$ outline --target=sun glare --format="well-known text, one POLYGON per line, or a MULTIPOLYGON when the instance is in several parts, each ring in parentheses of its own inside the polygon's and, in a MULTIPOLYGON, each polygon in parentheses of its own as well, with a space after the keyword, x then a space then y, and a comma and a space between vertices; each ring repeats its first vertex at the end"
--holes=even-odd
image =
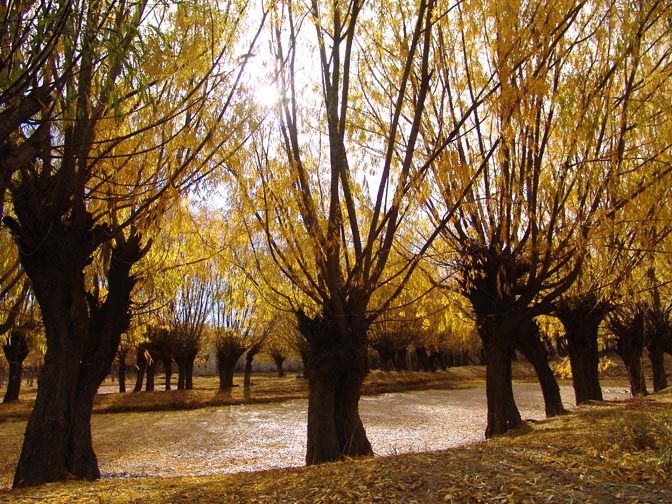
POLYGON ((262 84, 254 91, 255 100, 258 104, 264 107, 271 107, 275 105, 279 102, 280 98, 280 94, 276 87, 272 85, 268 84, 262 84))

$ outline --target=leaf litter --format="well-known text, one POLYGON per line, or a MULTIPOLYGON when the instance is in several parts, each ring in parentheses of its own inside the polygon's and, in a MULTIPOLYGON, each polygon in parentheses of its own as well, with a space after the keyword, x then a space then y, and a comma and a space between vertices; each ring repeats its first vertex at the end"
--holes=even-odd
MULTIPOLYGON (((672 492, 672 393, 665 391, 643 400, 608 402, 583 406, 570 415, 546 421, 529 423, 525 430, 499 439, 446 450, 360 459, 306 468, 288 468, 230 474, 205 472, 186 476, 184 471, 195 458, 207 458, 214 467, 221 462, 215 448, 217 439, 225 430, 212 435, 212 451, 194 452, 186 440, 181 448, 182 456, 167 460, 161 455, 166 446, 179 446, 179 439, 166 443, 165 436, 171 425, 170 413, 151 413, 158 418, 150 430, 139 424, 139 419, 125 418, 126 429, 137 429, 147 433, 147 446, 128 443, 120 452, 119 461, 129 460, 134 452, 156 458, 156 467, 176 466, 178 470, 163 477, 132 477, 132 470, 94 483, 72 482, 45 485, 34 489, 0 491, 0 502, 95 502, 99 503, 136 502, 265 502, 396 502, 539 503, 580 502, 669 503, 672 492)), ((199 410, 194 410, 189 428, 196 433, 208 429, 207 423, 199 423, 199 410)), ((253 458, 266 459, 270 453, 251 450, 253 458)), ((106 421, 113 422, 118 415, 101 415, 106 421)), ((0 430, 1 436, 14 422, 6 422, 0 430)))

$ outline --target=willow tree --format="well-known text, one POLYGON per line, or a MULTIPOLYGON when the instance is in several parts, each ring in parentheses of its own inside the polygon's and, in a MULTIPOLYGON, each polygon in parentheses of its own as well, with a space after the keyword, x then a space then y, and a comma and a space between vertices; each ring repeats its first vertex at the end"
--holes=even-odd
POLYGON ((360 389, 367 371, 367 330, 383 308, 399 292, 414 263, 394 261, 391 254, 401 222, 416 200, 430 162, 445 145, 448 132, 426 140, 421 135, 428 111, 425 107, 428 95, 443 84, 433 79, 432 67, 435 56, 436 22, 445 12, 432 0, 371 3, 360 0, 318 1, 277 3, 272 12, 271 46, 275 57, 274 75, 281 94, 266 136, 257 136, 253 175, 236 174, 240 190, 257 222, 249 222, 252 236, 262 228, 267 249, 293 286, 279 293, 296 316, 299 329, 311 349, 306 369, 309 391, 306 464, 338 460, 346 456, 369 455, 373 452, 359 414, 360 389), (370 302, 374 291, 393 282, 390 296, 374 306, 370 302))
POLYGON ((31 281, 46 330, 46 352, 35 405, 29 420, 13 485, 24 486, 72 478, 96 479, 100 474, 92 445, 90 420, 94 394, 110 367, 121 335, 129 325, 131 294, 138 277, 132 268, 145 254, 162 212, 172 198, 208 170, 212 159, 235 134, 216 143, 212 130, 227 119, 228 131, 235 132, 238 121, 227 116, 237 81, 238 58, 230 58, 244 5, 229 2, 220 12, 215 4, 152 5, 142 2, 83 2, 56 4, 13 3, 5 9, 4 37, 29 19, 31 29, 22 32, 14 61, 40 61, 33 69, 36 77, 25 83, 27 96, 45 86, 48 93, 28 120, 22 120, 5 145, 17 160, 9 186, 12 207, 4 221, 15 237, 23 267, 31 281), (50 20, 58 23, 58 38, 49 30, 34 29, 50 20), (34 149, 21 151, 22 146, 40 133, 34 149), (216 112, 206 119, 203 113, 216 112))
MULTIPOLYGON (((672 64, 671 37, 672 33, 665 3, 653 0, 631 4, 608 4, 593 42, 575 63, 580 69, 579 78, 583 88, 600 90, 590 108, 580 103, 585 123, 591 127, 575 138, 580 148, 580 166, 584 172, 599 175, 581 182, 587 186, 592 185, 595 196, 601 196, 592 220, 586 223, 591 229, 590 246, 579 260, 584 264, 576 283, 555 304, 554 313, 564 324, 577 403, 602 399, 598 375, 598 328, 610 309, 637 296, 640 305, 643 300, 640 293, 649 292, 654 315, 652 329, 656 325, 654 319, 664 320, 663 309, 656 297, 659 282, 656 278, 656 258, 664 248, 670 229, 667 223, 670 171, 669 163, 670 97, 671 83, 669 69, 672 64), (646 275, 639 274, 645 263, 649 265, 646 275)), ((651 339, 654 359, 662 356, 651 339)))
POLYGON ((580 270, 581 260, 574 260, 584 252, 592 218, 605 191, 605 172, 582 160, 583 139, 600 134, 592 128, 590 111, 604 83, 585 78, 584 71, 590 71, 592 36, 604 35, 599 6, 581 2, 512 2, 498 3, 462 2, 453 17, 460 28, 453 36, 457 58, 446 56, 439 67, 447 80, 453 82, 446 114, 460 129, 459 137, 436 165, 436 189, 427 202, 428 213, 437 221, 446 209, 454 207, 458 197, 468 194, 442 235, 446 256, 443 266, 459 278, 460 290, 471 303, 486 356, 488 416, 486 436, 501 434, 521 423, 511 384, 511 358, 515 347, 524 353, 534 365, 544 393, 547 416, 563 412, 558 386, 548 366, 535 317, 550 311, 554 300, 571 286, 580 270), (483 86, 484 80, 496 80, 497 92, 470 113, 464 122, 464 98, 483 86))

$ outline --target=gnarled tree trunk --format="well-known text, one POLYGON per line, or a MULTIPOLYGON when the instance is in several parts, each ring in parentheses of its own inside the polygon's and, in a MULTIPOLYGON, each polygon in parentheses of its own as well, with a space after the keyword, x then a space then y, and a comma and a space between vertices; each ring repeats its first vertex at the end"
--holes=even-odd
POLYGON ((355 330, 345 335, 338 333, 334 325, 320 317, 312 319, 298 311, 297 316, 299 329, 311 346, 311 356, 307 366, 307 377, 309 381, 309 393, 306 464, 310 465, 339 460, 346 456, 357 456, 372 455, 373 451, 360 418, 358 406, 361 393, 361 386, 368 371, 366 356, 366 331, 355 330))

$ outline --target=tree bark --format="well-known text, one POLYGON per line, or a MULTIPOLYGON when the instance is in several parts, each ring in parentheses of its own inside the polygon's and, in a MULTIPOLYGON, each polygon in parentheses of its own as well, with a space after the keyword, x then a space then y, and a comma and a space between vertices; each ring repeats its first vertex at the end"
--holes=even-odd
MULTIPOLYGON (((113 248, 108 273, 108 291, 104 302, 98 298, 97 292, 87 294, 82 270, 88 262, 89 253, 83 245, 87 241, 76 233, 54 228, 41 249, 35 250, 27 246, 21 247, 22 265, 31 279, 36 298, 39 302, 46 331, 47 347, 34 407, 28 422, 21 453, 14 477, 14 487, 30 486, 72 478, 81 479, 97 479, 100 474, 92 446, 90 421, 94 395, 108 372, 118 347, 121 335, 128 328, 130 295, 135 280, 130 274, 130 268, 144 253, 139 246, 139 236, 134 235, 127 241, 119 238, 113 248)), ((13 224, 14 233, 21 233, 22 229, 13 224)))
POLYGON ((310 465, 340 460, 347 456, 365 456, 372 455, 373 451, 360 418, 358 407, 361 391, 361 386, 368 371, 366 351, 367 347, 365 331, 354 324, 350 333, 343 335, 337 332, 332 323, 321 318, 311 319, 300 311, 297 315, 299 326, 299 330, 310 343, 311 355, 307 368, 307 375, 309 382, 309 395, 306 464, 310 465))
POLYGON ((587 295, 580 298, 574 298, 559 304, 556 308, 555 314, 563 324, 572 373, 573 386, 575 393, 575 401, 577 405, 583 404, 589 401, 602 401, 603 397, 599 379, 598 328, 608 312, 607 305, 598 301, 593 295, 587 295))
POLYGON ((651 363, 652 367, 654 392, 657 392, 667 387, 667 379, 664 362, 664 355, 666 351, 672 352, 672 345, 670 345, 670 326, 667 316, 662 310, 658 309, 654 306, 646 312, 646 322, 645 326, 646 336, 646 345, 651 363))
POLYGON ((511 366, 513 349, 511 340, 507 332, 506 327, 501 324, 493 325, 487 324, 478 328, 484 345, 486 361, 486 391, 488 411, 485 437, 489 438, 504 434, 510 430, 521 426, 523 422, 513 397, 512 380, 512 370, 511 366))
POLYGON ((155 389, 155 376, 157 365, 157 355, 151 352, 149 362, 147 363, 146 370, 146 379, 145 390, 148 392, 153 392, 155 389))
POLYGON ((177 388, 179 390, 186 390, 186 361, 182 358, 175 355, 175 361, 177 365, 178 369, 178 373, 177 388))
POLYGON ((189 353, 186 358, 185 365, 185 386, 186 390, 193 390, 193 372, 195 359, 197 355, 196 353, 189 353))
POLYGON ((126 371, 127 373, 126 357, 128 353, 128 348, 124 347, 125 348, 120 348, 117 352, 116 359, 118 363, 118 373, 119 393, 126 393, 126 371))
POLYGON ((515 340, 516 348, 521 351, 528 361, 533 365, 539 381, 544 399, 545 405, 545 413, 548 418, 567 413, 562 403, 559 386, 551 369, 548 363, 548 356, 546 348, 541 340, 540 335, 539 328, 535 320, 531 319, 521 323, 520 330, 515 333, 515 340))
POLYGON ((640 397, 647 394, 647 389, 642 366, 642 358, 644 347, 643 312, 637 312, 634 317, 630 320, 623 321, 619 324, 612 322, 612 328, 618 337, 617 350, 623 360, 627 370, 630 383, 631 393, 633 397, 640 397))
POLYGON ((653 385, 654 392, 661 391, 667 387, 667 378, 664 363, 664 350, 654 343, 648 346, 649 357, 652 365, 653 385))

